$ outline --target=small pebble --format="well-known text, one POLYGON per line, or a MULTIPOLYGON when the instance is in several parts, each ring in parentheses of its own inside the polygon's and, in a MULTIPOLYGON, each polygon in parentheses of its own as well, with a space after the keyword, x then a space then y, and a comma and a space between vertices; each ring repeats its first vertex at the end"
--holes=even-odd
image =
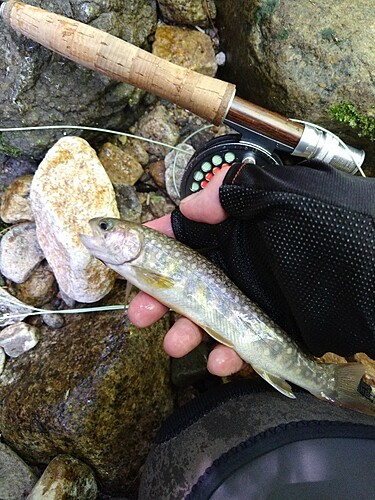
POLYGON ((43 314, 42 317, 43 322, 49 327, 55 329, 57 329, 62 328, 65 324, 65 320, 62 314, 51 313, 49 314, 43 314))
POLYGON ((31 184, 33 177, 32 175, 25 175, 14 180, 7 188, 3 195, 0 208, 0 218, 6 223, 11 224, 23 221, 33 221, 34 219, 29 198, 31 184))
POLYGON ((20 321, 4 328, 0 333, 0 345, 8 356, 15 358, 21 355, 34 347, 39 342, 39 330, 33 326, 20 321))
POLYGON ((39 245, 36 234, 36 227, 34 223, 30 222, 25 222, 12 227, 5 233, 0 242, 0 272, 7 278, 16 283, 24 283, 40 262, 44 259, 44 255, 39 245))
POLYGON ((148 168, 151 176, 154 181, 159 188, 164 189, 165 189, 166 185, 165 180, 165 167, 164 160, 158 160, 158 161, 151 163, 148 168))
POLYGON ((112 183, 116 183, 127 184, 133 186, 143 174, 143 170, 142 166, 133 155, 126 151, 111 143, 105 143, 102 147, 99 153, 99 159, 104 167, 112 183))

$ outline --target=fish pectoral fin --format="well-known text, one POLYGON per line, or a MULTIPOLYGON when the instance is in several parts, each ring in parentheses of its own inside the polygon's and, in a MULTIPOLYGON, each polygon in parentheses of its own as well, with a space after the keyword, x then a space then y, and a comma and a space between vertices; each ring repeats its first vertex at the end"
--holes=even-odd
POLYGON ((291 386, 284 380, 261 369, 259 369, 253 366, 253 369, 265 380, 272 386, 284 395, 290 398, 295 399, 296 397, 293 392, 291 386))
POLYGON ((215 331, 209 327, 208 327, 201 325, 200 325, 203 330, 205 331, 218 342, 222 344, 231 348, 234 348, 234 344, 230 341, 226 339, 215 331))
POLYGON ((138 266, 133 266, 139 278, 143 279, 145 281, 151 286, 155 288, 162 289, 172 288, 175 284, 174 280, 168 277, 163 275, 138 266))

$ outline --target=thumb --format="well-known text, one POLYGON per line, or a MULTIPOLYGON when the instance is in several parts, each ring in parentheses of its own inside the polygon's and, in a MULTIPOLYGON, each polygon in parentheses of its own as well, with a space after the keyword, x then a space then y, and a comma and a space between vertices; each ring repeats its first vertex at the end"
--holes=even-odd
POLYGON ((179 207, 180 210, 184 216, 194 221, 212 224, 217 224, 225 220, 228 216, 222 207, 219 198, 219 189, 227 172, 229 167, 223 167, 213 178, 203 190, 193 194, 181 200, 179 207))

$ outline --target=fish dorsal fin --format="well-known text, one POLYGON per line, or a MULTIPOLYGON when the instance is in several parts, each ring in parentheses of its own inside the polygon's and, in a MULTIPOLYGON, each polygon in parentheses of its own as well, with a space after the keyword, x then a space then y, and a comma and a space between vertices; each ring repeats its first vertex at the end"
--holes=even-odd
POLYGON ((259 369, 253 366, 254 370, 265 380, 276 389, 284 395, 290 398, 295 399, 296 397, 293 392, 291 386, 284 380, 261 369, 259 369))
POLYGON ((209 327, 208 327, 201 325, 200 325, 206 332, 218 342, 227 346, 231 348, 234 348, 234 344, 228 340, 209 327))
POLYGON ((136 272, 137 276, 151 286, 158 289, 166 289, 175 286, 175 281, 168 277, 153 271, 137 266, 133 266, 133 268, 136 272))

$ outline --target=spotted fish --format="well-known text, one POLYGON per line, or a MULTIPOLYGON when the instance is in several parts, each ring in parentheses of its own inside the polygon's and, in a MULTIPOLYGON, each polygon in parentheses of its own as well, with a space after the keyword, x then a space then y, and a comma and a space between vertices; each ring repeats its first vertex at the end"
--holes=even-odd
POLYGON ((319 363, 305 354, 293 340, 233 284, 223 272, 198 253, 177 241, 143 225, 111 218, 95 218, 90 221, 92 235, 81 235, 81 241, 92 254, 135 286, 154 297, 170 308, 193 321, 219 342, 234 349, 245 361, 251 364, 258 374, 283 394, 291 398, 295 397, 287 380, 305 389, 317 397, 363 412, 375 415, 375 405, 359 394, 357 387, 365 371, 364 366, 358 362, 340 365, 319 363))

